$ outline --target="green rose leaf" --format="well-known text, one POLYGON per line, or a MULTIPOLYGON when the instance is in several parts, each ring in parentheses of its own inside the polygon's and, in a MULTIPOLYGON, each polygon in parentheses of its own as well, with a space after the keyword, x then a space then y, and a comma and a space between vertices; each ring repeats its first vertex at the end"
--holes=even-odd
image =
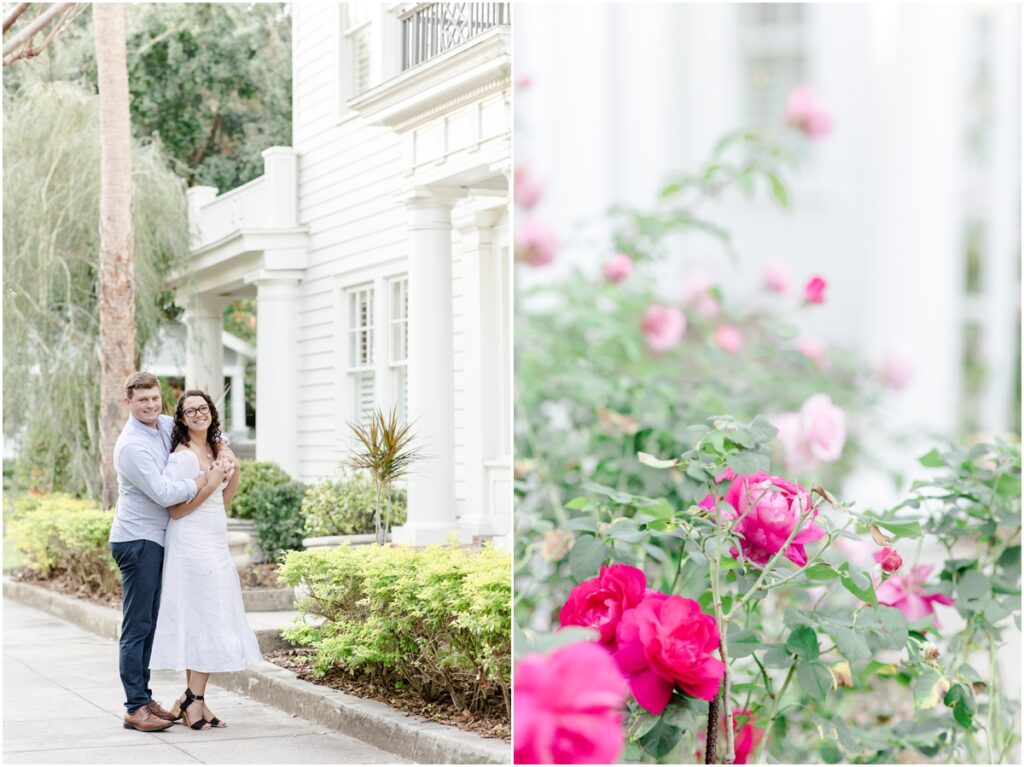
POLYGON ((985 575, 976 570, 969 570, 962 575, 959 580, 956 587, 958 596, 967 600, 984 598, 991 595, 991 582, 985 575))
POLYGON ((870 659, 871 655, 871 651, 869 647, 862 637, 849 628, 844 627, 840 627, 830 632, 835 640, 840 651, 851 663, 870 659))
POLYGON ((679 465, 678 459, 660 459, 655 456, 644 452, 638 452, 638 461, 643 465, 658 469, 665 469, 675 467, 679 465))
POLYGON ((786 641, 785 646, 786 651, 796 655, 805 660, 816 660, 819 656, 819 647, 817 637, 815 632, 812 628, 805 626, 799 626, 792 631, 786 641))
POLYGON ((662 716, 654 727, 639 739, 638 743, 644 751, 654 758, 659 760, 669 754, 678 743, 682 735, 682 729, 666 722, 662 716))
POLYGON ((821 661, 814 660, 810 661, 801 661, 797 668, 797 680, 801 688, 810 697, 817 700, 825 700, 833 684, 833 677, 829 669, 821 661))
POLYGON ((804 572, 808 579, 816 581, 827 581, 838 577, 839 573, 830 565, 826 563, 816 563, 805 569, 804 572))
POLYGON ((849 592, 862 601, 875 605, 877 604, 877 598, 870 578, 866 575, 858 571, 849 569, 849 563, 843 563, 839 571, 842 584, 849 592))
POLYGON ((928 669, 914 682, 913 689, 915 704, 915 709, 925 709, 937 706, 942 696, 941 685, 942 677, 936 670, 928 669))
POLYGON ((943 466, 946 464, 937 449, 933 449, 918 459, 919 463, 926 468, 938 468, 943 466))
POLYGON ((891 521, 873 520, 874 524, 884 529, 898 537, 911 538, 919 538, 922 534, 920 523, 916 521, 891 521))
POLYGON ((597 575, 607 555, 607 548, 592 536, 582 536, 577 539, 569 553, 569 563, 572 576, 577 582, 581 582, 597 575))

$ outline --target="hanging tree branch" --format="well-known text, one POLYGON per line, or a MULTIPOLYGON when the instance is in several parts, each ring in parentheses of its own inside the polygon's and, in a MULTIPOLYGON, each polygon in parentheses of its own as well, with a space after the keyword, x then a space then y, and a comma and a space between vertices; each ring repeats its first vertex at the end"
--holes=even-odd
MULTIPOLYGON (((20 60, 34 57, 40 54, 66 25, 73 18, 83 11, 86 5, 78 5, 71 3, 61 3, 46 7, 35 19, 4 42, 3 51, 3 62, 5 66, 20 60), (53 27, 38 47, 31 45, 35 35, 42 31, 50 22, 54 22, 53 27)), ((4 19, 4 33, 8 30, 27 9, 30 4, 20 4, 4 19)))

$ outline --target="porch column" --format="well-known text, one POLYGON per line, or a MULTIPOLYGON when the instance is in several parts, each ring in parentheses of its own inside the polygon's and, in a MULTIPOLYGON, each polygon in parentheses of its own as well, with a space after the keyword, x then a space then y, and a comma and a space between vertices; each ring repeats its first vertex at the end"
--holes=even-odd
POLYGON ((231 408, 230 431, 233 435, 244 436, 247 431, 245 420, 245 358, 239 355, 241 367, 234 372, 231 377, 231 408))
POLYGON ((185 300, 186 348, 186 388, 206 391, 222 413, 224 403, 223 370, 223 312, 228 300, 219 297, 195 295, 185 300))
POLYGON ((298 472, 297 427, 298 396, 297 385, 297 339, 298 287, 303 272, 299 270, 264 270, 246 278, 246 282, 256 285, 257 323, 256 461, 274 461, 294 478, 298 472))
POLYGON ((485 283, 492 267, 493 249, 493 227, 497 220, 497 210, 469 210, 456 217, 455 224, 459 235, 465 319, 463 332, 465 353, 462 373, 465 385, 462 395, 462 405, 465 414, 466 510, 459 520, 460 531, 468 537, 493 534, 485 462, 488 457, 488 441, 497 427, 495 420, 498 414, 488 401, 494 398, 487 383, 492 371, 488 369, 488 359, 498 341, 487 317, 496 308, 489 304, 493 297, 486 294, 485 283))
POLYGON ((451 210, 456 195, 417 187, 402 198, 408 212, 409 253, 408 372, 408 417, 418 444, 426 456, 413 467, 408 480, 408 523, 394 530, 394 542, 418 545, 443 542, 455 528, 454 457, 454 414, 452 282, 452 235, 451 210))

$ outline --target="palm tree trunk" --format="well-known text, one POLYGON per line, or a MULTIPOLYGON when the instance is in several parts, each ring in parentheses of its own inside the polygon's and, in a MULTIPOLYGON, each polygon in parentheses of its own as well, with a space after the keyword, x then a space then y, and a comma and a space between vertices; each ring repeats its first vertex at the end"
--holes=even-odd
POLYGON ((94 36, 99 85, 101 162, 100 219, 101 248, 98 281, 100 324, 99 350, 101 361, 100 399, 100 437, 102 502, 105 509, 114 505, 117 495, 117 479, 113 464, 113 450, 126 416, 122 403, 124 382, 134 367, 135 333, 133 269, 133 193, 131 173, 131 134, 126 56, 125 13, 124 5, 96 3, 93 7, 94 36))

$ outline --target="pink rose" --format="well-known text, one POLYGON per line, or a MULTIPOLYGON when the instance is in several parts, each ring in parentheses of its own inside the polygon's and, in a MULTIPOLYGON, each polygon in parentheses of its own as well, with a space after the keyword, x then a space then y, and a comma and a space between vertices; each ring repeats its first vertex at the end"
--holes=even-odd
POLYGON ((514 178, 514 193, 515 203, 525 210, 531 209, 538 203, 543 194, 543 186, 531 172, 527 166, 520 166, 515 169, 514 178))
POLYGON ((559 242, 553 231, 545 225, 535 220, 526 220, 520 224, 517 230, 515 240, 515 255, 517 260, 524 261, 535 267, 545 266, 553 261, 559 247, 559 242))
POLYGON ((812 88, 808 85, 802 85, 797 87, 790 93, 785 114, 786 123, 799 129, 807 136, 812 139, 824 138, 832 131, 832 120, 828 113, 815 98, 812 88))
POLYGON ((708 293, 713 284, 713 280, 704 272, 698 270, 688 273, 683 285, 682 294, 682 299, 684 303, 689 303, 708 293))
POLYGON ((883 571, 891 573, 895 572, 901 568, 903 564, 902 556, 892 547, 886 547, 881 550, 874 553, 874 557, 876 562, 880 563, 883 571))
POLYGON ((805 468, 814 463, 814 459, 808 452, 801 427, 799 414, 794 412, 787 412, 778 415, 771 419, 771 423, 779 431, 775 438, 782 447, 784 462, 787 471, 792 472, 805 468))
POLYGON ((806 447, 806 452, 816 461, 831 462, 840 458, 845 444, 846 434, 845 414, 843 410, 834 404, 827 394, 817 394, 810 397, 803 403, 799 412, 801 434, 806 447))
POLYGON ((724 351, 731 354, 737 354, 742 350, 743 344, 743 336, 741 331, 733 325, 729 324, 721 324, 715 331, 714 338, 716 345, 724 351))
POLYGON ((894 390, 901 390, 909 383, 913 376, 913 366, 908 358, 910 354, 898 352, 894 349, 889 349, 883 359, 880 372, 884 384, 894 390))
POLYGON ((642 327, 649 348, 655 352, 664 352, 679 343, 685 332, 687 325, 685 316, 678 308, 652 304, 648 308, 642 319, 642 327))
POLYGON ((778 261, 770 261, 765 267, 763 277, 765 286, 770 290, 776 293, 783 294, 787 292, 790 284, 790 277, 789 272, 785 265, 778 261))
POLYGON ((642 570, 632 566, 619 563, 601 567, 598 576, 580 583, 572 589, 559 614, 560 626, 581 626, 598 630, 600 634, 600 642, 614 645, 617 627, 624 612, 635 607, 643 600, 646 589, 646 578, 642 570))
MULTIPOLYGON (((800 567, 808 564, 804 544, 819 540, 825 536, 825 531, 814 522, 818 512, 815 508, 801 528, 797 528, 803 515, 812 507, 809 493, 799 485, 789 480, 760 471, 750 475, 736 475, 730 468, 717 478, 717 482, 732 481, 724 497, 722 515, 729 519, 740 518, 734 529, 739 534, 743 556, 762 567, 781 549, 792 532, 798 530, 782 555, 800 567)), ((714 511, 715 505, 714 497, 710 494, 698 505, 714 511)), ((739 556, 734 547, 733 556, 739 556)))
POLYGON ((619 252, 603 265, 603 274, 606 280, 610 282, 616 283, 626 278, 631 274, 634 265, 632 259, 628 256, 619 252))
POLYGON ((719 648, 719 634, 713 617, 704 613, 696 601, 682 597, 653 593, 643 600, 638 607, 626 613, 619 625, 617 636, 618 650, 613 657, 629 681, 630 687, 638 703, 653 714, 660 714, 667 705, 675 686, 693 697, 710 700, 717 694, 725 669, 724 663, 713 655, 719 648))
POLYGON ((808 303, 817 304, 822 304, 824 301, 824 293, 826 286, 825 280, 819 276, 814 276, 807 283, 804 290, 805 299, 808 303))
POLYGON ((521 75, 517 80, 516 86, 524 90, 528 89, 532 86, 533 80, 529 75, 521 75))
POLYGON ((514 719, 514 763, 519 764, 605 764, 617 762, 625 743, 623 711, 628 693, 628 686, 608 652, 599 645, 583 642, 560 648, 548 655, 532 654, 524 657, 516 664, 513 695, 514 719))
POLYGON ((706 319, 714 319, 720 314, 720 307, 717 301, 709 294, 705 293, 695 300, 695 311, 702 317, 706 319))
MULTIPOLYGON (((735 756, 734 764, 746 764, 753 754, 764 735, 764 730, 754 725, 754 719, 749 709, 733 709, 734 750, 735 756)), ((706 750, 706 733, 702 732, 697 737, 699 749, 696 755, 698 763, 703 763, 706 750)), ((720 717, 719 734, 719 744, 724 743, 725 718, 724 711, 720 717)))
POLYGON ((796 340, 796 348, 820 368, 824 367, 826 363, 826 346, 821 340, 811 336, 803 335, 796 340))
MULTIPOLYGON (((917 621, 930 615, 934 616, 934 603, 953 605, 954 599, 942 593, 924 594, 924 585, 933 567, 932 565, 916 565, 909 574, 894 574, 874 589, 879 603, 896 608, 910 621, 917 621)), ((934 618, 933 625, 938 627, 938 619, 934 618)))

